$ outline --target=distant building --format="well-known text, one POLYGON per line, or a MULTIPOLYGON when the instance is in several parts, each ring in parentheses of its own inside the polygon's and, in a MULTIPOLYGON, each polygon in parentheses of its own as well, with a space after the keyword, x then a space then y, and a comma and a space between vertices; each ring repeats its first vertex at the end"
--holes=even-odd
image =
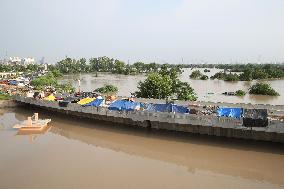
POLYGON ((21 61, 22 64, 25 65, 34 64, 35 63, 35 59, 33 58, 22 58, 21 61))
POLYGON ((28 57, 28 58, 12 57, 11 57, 7 60, 9 61, 3 61, 4 64, 8 64, 17 65, 17 64, 20 65, 18 64, 25 65, 33 64, 35 63, 35 59, 33 58, 28 57))
POLYGON ((21 62, 21 58, 17 57, 10 57, 9 60, 10 63, 15 64, 20 64, 21 62))
POLYGON ((39 62, 41 64, 45 64, 45 59, 46 58, 42 57, 39 62))

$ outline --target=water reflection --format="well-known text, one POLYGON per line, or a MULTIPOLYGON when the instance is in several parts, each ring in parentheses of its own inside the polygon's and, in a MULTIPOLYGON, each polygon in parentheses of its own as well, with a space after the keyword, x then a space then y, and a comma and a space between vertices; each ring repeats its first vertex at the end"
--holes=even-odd
POLYGON ((48 132, 51 128, 53 126, 48 125, 50 126, 46 126, 43 130, 23 130, 19 129, 17 133, 16 134, 16 135, 21 136, 28 136, 30 142, 34 142, 36 139, 37 138, 42 135, 43 135, 48 132))

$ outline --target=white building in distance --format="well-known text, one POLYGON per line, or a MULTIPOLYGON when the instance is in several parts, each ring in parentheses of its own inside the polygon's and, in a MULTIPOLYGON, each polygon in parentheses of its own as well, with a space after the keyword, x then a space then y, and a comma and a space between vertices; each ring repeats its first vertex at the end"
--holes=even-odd
POLYGON ((35 59, 33 58, 28 57, 28 58, 12 57, 9 58, 9 63, 12 64, 19 64, 26 65, 33 64, 35 63, 35 59))

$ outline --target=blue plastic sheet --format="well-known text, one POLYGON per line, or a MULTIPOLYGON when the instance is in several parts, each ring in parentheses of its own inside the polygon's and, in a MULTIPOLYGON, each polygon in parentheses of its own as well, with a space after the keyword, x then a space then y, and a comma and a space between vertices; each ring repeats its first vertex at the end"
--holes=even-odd
POLYGON ((11 85, 17 85, 17 81, 15 80, 10 80, 9 83, 11 85))
POLYGON ((104 99, 97 99, 95 100, 94 100, 91 102, 87 104, 83 105, 84 107, 89 106, 99 107, 100 106, 103 104, 104 99))
POLYGON ((119 100, 115 101, 111 104, 110 105, 108 108, 109 110, 113 110, 124 111, 122 110, 130 111, 134 111, 136 109, 140 108, 140 103, 130 101, 126 100, 119 100))
POLYGON ((187 107, 175 105, 176 104, 149 104, 146 110, 150 112, 171 112, 184 113, 188 113, 189 111, 189 109, 187 107))
POLYGON ((228 108, 222 107, 217 110, 218 116, 225 117, 230 117, 240 119, 242 114, 243 110, 242 108, 228 108))

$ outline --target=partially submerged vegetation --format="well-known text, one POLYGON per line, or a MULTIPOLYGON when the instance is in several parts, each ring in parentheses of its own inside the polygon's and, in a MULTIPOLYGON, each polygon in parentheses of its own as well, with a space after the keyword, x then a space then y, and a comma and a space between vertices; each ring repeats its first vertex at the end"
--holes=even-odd
POLYGON ((138 85, 138 91, 135 92, 135 96, 138 97, 147 98, 164 99, 168 99, 173 96, 177 97, 180 100, 189 100, 193 101, 197 100, 197 97, 195 93, 193 88, 187 83, 185 82, 181 82, 178 78, 182 71, 179 67, 174 68, 170 68, 165 65, 164 65, 159 72, 155 72, 148 74, 146 80, 142 82, 140 81, 138 85))
MULTIPOLYGON (((224 72, 220 72, 215 74, 212 78, 213 79, 218 79, 225 80, 228 71, 231 75, 233 71, 234 72, 243 72, 239 75, 234 75, 234 80, 247 81, 262 79, 272 79, 283 78, 284 76, 284 64, 282 63, 283 64, 277 63, 279 64, 195 64, 185 65, 182 67, 195 68, 213 68, 224 69, 224 72)), ((230 75, 229 78, 233 78, 230 75)))
POLYGON ((60 77, 60 73, 57 72, 59 71, 54 70, 50 72, 43 76, 38 77, 32 80, 30 84, 37 90, 42 90, 46 87, 54 87, 57 91, 64 92, 74 92, 75 90, 75 89, 70 83, 64 84, 59 84, 58 81, 58 77, 60 77))
POLYGON ((105 85, 102 87, 95 89, 95 92, 97 92, 105 94, 117 93, 118 92, 118 88, 117 87, 113 85, 108 84, 106 85, 105 85))
POLYGON ((192 72, 190 76, 191 79, 196 79, 207 80, 209 77, 206 75, 202 74, 199 70, 196 70, 192 72))
POLYGON ((246 92, 242 90, 238 90, 235 92, 236 96, 245 96, 246 94, 246 92))
POLYGON ((269 84, 263 83, 258 83, 254 84, 254 85, 250 87, 249 92, 250 94, 263 95, 278 96, 279 96, 279 93, 274 90, 269 84))

